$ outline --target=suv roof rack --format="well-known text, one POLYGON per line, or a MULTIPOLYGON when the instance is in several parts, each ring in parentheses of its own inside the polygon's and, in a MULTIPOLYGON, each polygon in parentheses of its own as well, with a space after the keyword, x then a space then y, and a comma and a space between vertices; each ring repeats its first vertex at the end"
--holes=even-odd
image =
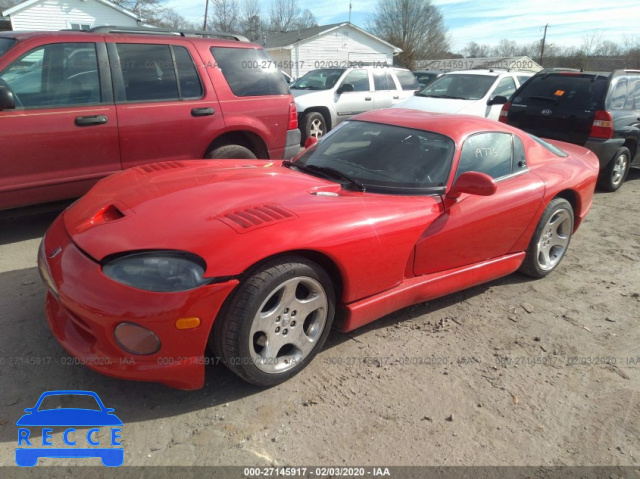
POLYGON ((236 41, 249 42, 247 38, 241 35, 216 31, 194 30, 173 29, 163 28, 141 27, 98 26, 85 31, 92 33, 128 33, 141 34, 164 35, 173 35, 186 37, 191 36, 209 37, 227 39, 231 39, 236 41))

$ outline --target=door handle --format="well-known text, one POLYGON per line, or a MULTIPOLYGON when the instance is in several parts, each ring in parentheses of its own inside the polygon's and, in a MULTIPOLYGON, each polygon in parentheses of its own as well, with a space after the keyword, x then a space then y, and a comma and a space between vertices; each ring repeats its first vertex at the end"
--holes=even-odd
POLYGON ((393 96, 393 99, 399 99, 399 96, 393 96))
POLYGON ((76 126, 88 126, 106 124, 108 120, 107 116, 103 115, 96 115, 92 116, 76 117, 75 122, 76 126))
POLYGON ((195 108, 191 110, 191 115, 195 117, 210 116, 214 115, 216 113, 215 112, 214 108, 208 107, 204 107, 206 108, 195 108))
POLYGON ((365 101, 370 101, 373 99, 370 97, 365 97, 365 101))

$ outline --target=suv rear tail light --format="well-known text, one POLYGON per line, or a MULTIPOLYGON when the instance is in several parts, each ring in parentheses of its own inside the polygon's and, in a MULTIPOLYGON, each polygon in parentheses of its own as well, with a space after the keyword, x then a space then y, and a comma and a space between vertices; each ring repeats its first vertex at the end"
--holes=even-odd
POLYGON ((508 112, 510 108, 510 103, 508 102, 502 106, 499 116, 498 120, 503 123, 508 123, 508 112))
POLYGON ((612 138, 614 133, 614 125, 612 117, 608 111, 598 110, 595 114, 594 120, 592 125, 590 133, 590 137, 606 139, 612 138))
POLYGON ((298 128, 298 120, 296 107, 295 102, 291 102, 290 104, 289 117, 288 130, 294 130, 298 128))

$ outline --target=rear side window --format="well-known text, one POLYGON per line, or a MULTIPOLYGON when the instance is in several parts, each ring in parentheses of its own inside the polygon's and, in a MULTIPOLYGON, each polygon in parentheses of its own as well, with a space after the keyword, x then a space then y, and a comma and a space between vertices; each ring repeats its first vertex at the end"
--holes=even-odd
POLYGON ((374 86, 375 90, 379 91, 382 90, 396 90, 395 84, 390 74, 387 70, 374 70, 373 72, 374 86))
POLYGON ((125 88, 126 101, 143 101, 178 100, 179 96, 176 73, 169 45, 147 44, 117 44, 117 49, 120 61, 125 88))
MULTIPOLYGON (((609 109, 614 110, 621 110, 625 109, 625 104, 629 105, 627 101, 628 93, 628 82, 626 78, 619 78, 617 82, 613 85, 611 94, 609 100, 609 109)), ((631 109, 628 106, 627 109, 631 109)))
POLYGON ((516 88, 515 83, 512 77, 503 77, 499 82, 496 88, 492 93, 491 98, 493 98, 496 96, 503 96, 508 98, 515 92, 516 88))
POLYGON ((264 50, 256 49, 238 48, 212 47, 211 52, 217 64, 235 96, 242 97, 252 96, 281 95, 289 94, 289 90, 287 85, 275 64, 264 50))
POLYGON ((512 135, 505 133, 479 133, 468 138, 465 142, 462 148, 458 168, 456 174, 456 179, 463 173, 470 171, 482 172, 496 179, 510 174, 512 170, 513 157, 512 140, 512 135))
POLYGON ((416 90, 420 88, 418 81, 414 75, 410 71, 400 70, 396 70, 395 73, 403 90, 416 90))
POLYGON ((6 38, 0 38, 0 56, 1 56, 6 52, 16 43, 16 39, 6 38))
POLYGON ((521 90, 513 100, 513 103, 527 105, 544 105, 550 107, 558 106, 570 110, 591 110, 598 109, 602 102, 607 84, 607 78, 603 76, 583 75, 548 75, 544 74, 535 77, 521 90))
POLYGON ((369 76, 367 70, 353 70, 348 73, 343 82, 342 85, 347 84, 353 85, 354 91, 370 91, 369 76))

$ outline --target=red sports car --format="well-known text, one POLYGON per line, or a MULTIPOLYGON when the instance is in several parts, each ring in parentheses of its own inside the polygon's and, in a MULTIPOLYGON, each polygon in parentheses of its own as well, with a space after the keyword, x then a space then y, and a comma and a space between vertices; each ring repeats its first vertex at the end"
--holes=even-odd
POLYGON ((45 311, 52 331, 64 348, 92 369, 119 378, 161 382, 174 388, 193 389, 203 387, 207 344, 227 366, 245 380, 264 387, 278 384, 302 370, 321 348, 332 326, 347 332, 398 309, 486 282, 518 271, 543 278, 558 266, 574 233, 590 208, 598 170, 598 157, 583 147, 538 139, 507 125, 477 117, 433 115, 405 109, 370 111, 344 123, 292 161, 263 162, 240 160, 156 163, 127 170, 103 179, 86 195, 62 213, 46 233, 39 255, 39 268, 48 288, 45 311))

